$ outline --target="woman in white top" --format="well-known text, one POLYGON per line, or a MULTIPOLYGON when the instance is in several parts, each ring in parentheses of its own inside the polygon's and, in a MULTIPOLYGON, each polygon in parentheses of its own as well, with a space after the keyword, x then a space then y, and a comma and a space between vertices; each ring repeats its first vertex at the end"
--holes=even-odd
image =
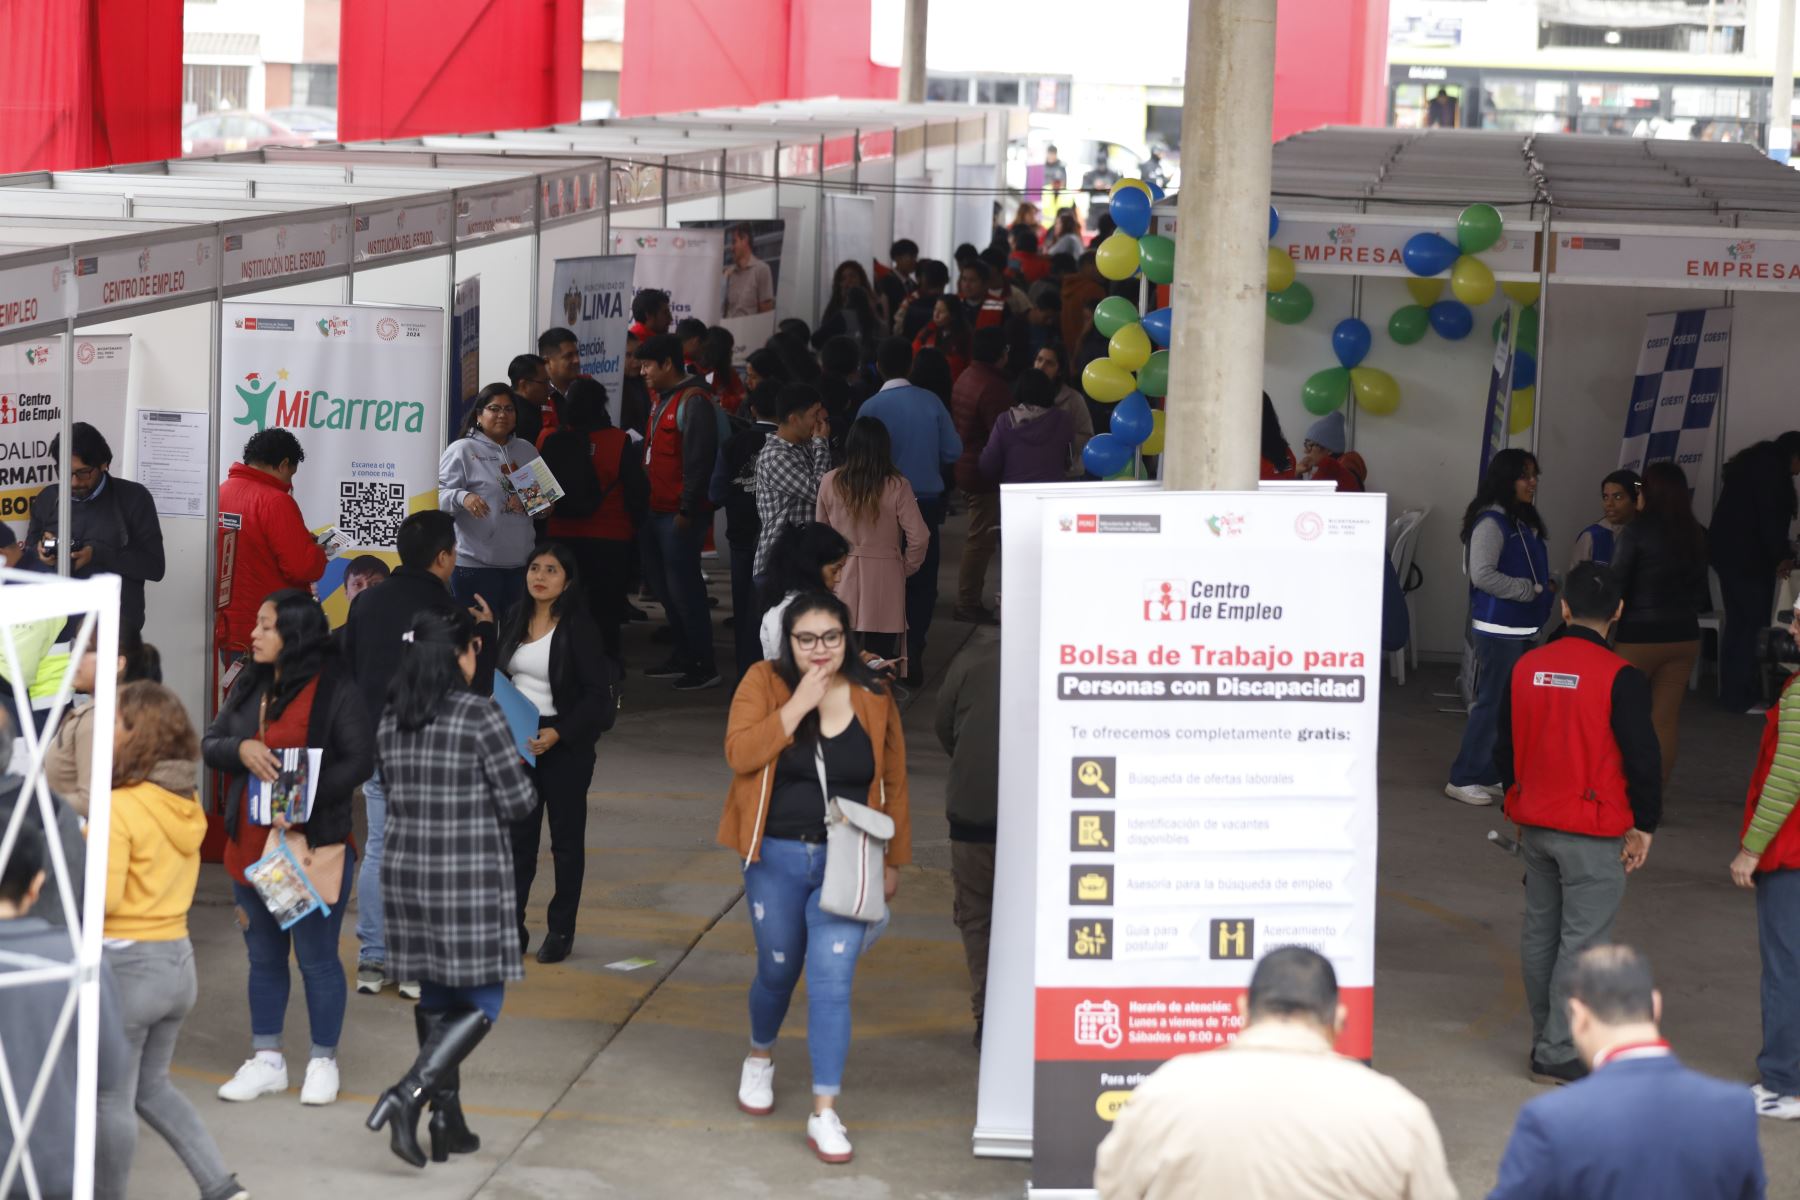
POLYGON ((490 384, 477 396, 461 438, 451 443, 440 456, 438 506, 455 517, 456 561, 449 588, 462 604, 472 606, 479 594, 496 613, 508 613, 524 593, 523 568, 536 542, 533 520, 505 482, 506 474, 538 458, 538 450, 515 436, 518 400, 507 384, 490 384))
POLYGON ((784 646, 783 621, 788 606, 800 593, 815 591, 835 592, 847 563, 850 547, 845 538, 828 524, 820 521, 789 527, 781 534, 771 552, 769 567, 763 589, 763 603, 768 607, 760 626, 760 638, 765 660, 776 661, 781 657, 784 646))
POLYGON ((554 963, 569 956, 584 873, 587 794, 594 773, 597 739, 612 725, 615 712, 612 668, 582 597, 574 554, 554 541, 535 550, 524 571, 527 596, 510 611, 500 637, 500 666, 520 693, 539 710, 538 732, 526 743, 536 761, 526 768, 538 795, 535 809, 511 829, 522 954, 528 942, 525 914, 537 868, 541 829, 547 812, 556 886, 546 914, 548 930, 537 956, 540 963, 554 963))

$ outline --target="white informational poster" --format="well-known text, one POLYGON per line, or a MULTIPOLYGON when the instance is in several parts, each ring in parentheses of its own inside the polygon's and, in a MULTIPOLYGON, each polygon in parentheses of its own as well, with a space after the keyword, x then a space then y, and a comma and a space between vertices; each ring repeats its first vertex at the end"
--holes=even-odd
MULTIPOLYGON (((63 417, 63 367, 61 335, 0 346, 0 518, 23 540, 28 528, 31 502, 45 485, 56 482, 57 465, 50 443, 59 434, 63 417)), ((101 433, 114 453, 113 469, 122 472, 125 460, 124 438, 130 353, 130 335, 96 335, 76 337, 74 372, 76 397, 73 419, 91 424, 101 433)))
POLYGON ((872 197, 827 192, 825 197, 826 215, 824 230, 825 245, 823 264, 822 296, 828 303, 839 265, 854 261, 872 276, 877 256, 884 258, 889 247, 876 247, 874 239, 874 201, 872 197))
POLYGON ((1332 959, 1349 1016, 1338 1050, 1366 1060, 1372 1045, 1377 814, 1376 772, 1385 496, 1147 491, 1134 495, 1081 495, 1040 505, 1042 547, 1037 646, 1034 1189, 1090 1189, 1095 1150, 1138 1081, 1171 1056, 1228 1046, 1241 1026, 1235 1007, 1258 957, 1279 946, 1307 945, 1332 959))
POLYGON ((1621 444, 1619 467, 1641 472, 1649 463, 1676 462, 1702 501, 1711 501, 1716 443, 1715 415, 1724 399, 1733 314, 1729 307, 1652 314, 1648 315, 1621 444))
POLYGON ((684 230, 717 229, 724 235, 720 276, 722 317, 717 323, 730 330, 734 337, 734 362, 741 365, 750 352, 763 346, 774 333, 783 275, 787 220, 704 220, 684 222, 684 230))
POLYGON ((203 519, 207 513, 207 497, 210 483, 207 468, 208 414, 203 412, 139 409, 137 413, 135 479, 152 493, 158 516, 203 519))
POLYGON ((451 341, 453 352, 449 367, 451 375, 447 392, 447 438, 454 441, 460 434, 471 404, 482 388, 479 365, 480 339, 480 277, 478 273, 458 282, 454 293, 451 317, 451 341))
POLYGON ((635 255, 632 283, 632 296, 649 287, 668 291, 674 321, 692 316, 710 325, 718 324, 723 314, 723 294, 720 278, 724 241, 722 229, 647 229, 616 227, 610 237, 612 255, 635 255))
POLYGON ((626 337, 630 322, 630 303, 633 292, 635 259, 628 255, 559 259, 555 261, 553 292, 558 304, 557 319, 576 334, 582 372, 605 386, 613 419, 617 423, 624 376, 623 365, 626 337))
MULTIPOLYGON (((359 554, 372 553, 394 564, 397 528, 409 513, 435 507, 444 368, 442 309, 376 306, 228 303, 224 306, 221 363, 219 478, 224 479, 252 433, 277 426, 292 431, 307 456, 294 482, 294 494, 307 524, 317 535, 336 530, 342 545, 316 589, 334 626, 341 623, 348 603, 342 588, 345 566, 359 554)), ((221 530, 230 531, 232 514, 220 513, 221 530)), ((231 561, 223 547, 218 562, 231 561)))

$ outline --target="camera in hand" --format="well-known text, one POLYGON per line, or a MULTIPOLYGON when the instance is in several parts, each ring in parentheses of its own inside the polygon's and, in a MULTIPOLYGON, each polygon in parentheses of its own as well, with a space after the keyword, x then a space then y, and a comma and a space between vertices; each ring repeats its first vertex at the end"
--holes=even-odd
POLYGON ((1791 632, 1786 628, 1771 626, 1758 632, 1758 660, 1768 666, 1779 666, 1792 669, 1800 666, 1800 650, 1791 632))

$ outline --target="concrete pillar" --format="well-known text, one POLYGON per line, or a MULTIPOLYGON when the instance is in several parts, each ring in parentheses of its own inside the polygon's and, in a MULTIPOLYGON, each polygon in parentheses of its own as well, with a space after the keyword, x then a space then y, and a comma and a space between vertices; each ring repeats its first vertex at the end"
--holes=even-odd
POLYGON ((1778 11, 1767 152, 1771 158, 1784 163, 1789 161, 1792 143, 1792 115, 1794 88, 1795 0, 1778 0, 1778 11))
POLYGON ((912 104, 923 103, 926 98, 926 61, 929 0, 905 0, 903 46, 899 93, 899 102, 912 104))
POLYGON ((1254 489, 1257 484, 1265 326, 1266 248, 1272 157, 1271 128, 1276 32, 1276 0, 1190 0, 1182 136, 1170 384, 1166 402, 1165 486, 1180 490, 1254 489))

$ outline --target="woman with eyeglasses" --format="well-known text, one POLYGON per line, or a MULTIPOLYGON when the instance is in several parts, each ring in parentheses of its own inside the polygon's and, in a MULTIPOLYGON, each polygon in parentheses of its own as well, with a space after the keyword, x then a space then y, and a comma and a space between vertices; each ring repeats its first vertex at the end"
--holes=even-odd
POLYGON ((786 609, 780 658, 752 665, 733 698, 724 745, 734 776, 717 839, 744 858, 745 895, 757 951, 756 973, 749 992, 750 1048, 741 1070, 738 1105, 746 1114, 765 1116, 775 1107, 773 1048, 802 972, 807 978, 807 1040, 812 1068, 812 1112, 807 1123, 808 1142, 822 1162, 847 1163, 853 1150, 836 1108, 851 1035, 851 991, 858 958, 880 934, 886 920, 870 924, 825 913, 820 904, 826 861, 826 794, 864 802, 892 817, 896 830, 887 847, 883 885, 890 900, 898 889, 898 867, 910 861, 908 787, 901 715, 889 688, 860 658, 847 607, 834 596, 811 591, 796 598, 786 609))
POLYGON ((538 457, 536 449, 515 435, 518 402, 509 385, 497 383, 486 386, 477 397, 461 437, 446 448, 439 461, 439 508, 452 514, 456 528, 456 562, 449 588, 463 605, 472 605, 479 594, 495 612, 507 612, 524 596, 524 566, 536 542, 533 520, 506 481, 507 474, 538 457))

